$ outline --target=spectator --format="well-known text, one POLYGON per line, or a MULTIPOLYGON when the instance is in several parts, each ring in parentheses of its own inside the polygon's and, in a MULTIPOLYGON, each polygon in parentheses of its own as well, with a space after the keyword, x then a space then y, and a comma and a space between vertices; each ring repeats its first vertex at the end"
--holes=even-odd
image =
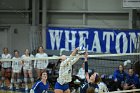
MULTIPOLYGON (((34 65, 34 67, 37 73, 37 81, 40 77, 40 73, 46 69, 48 65, 48 60, 35 60, 34 65)), ((48 56, 44 51, 44 49, 41 45, 38 49, 38 52, 35 56, 35 58, 41 58, 48 57, 48 56)))
POLYGON ((130 89, 134 89, 139 88, 140 84, 139 78, 134 74, 134 70, 131 68, 130 70, 129 68, 128 74, 126 78, 125 83, 123 89, 125 90, 130 89))
MULTIPOLYGON (((78 83, 79 81, 82 85, 86 80, 85 79, 86 76, 85 75, 85 68, 84 63, 83 63, 81 68, 79 70, 76 76, 78 78, 74 81, 78 83)), ((93 70, 89 70, 88 68, 88 72, 91 73, 92 71, 93 70)))
POLYGON ((35 57, 31 54, 30 53, 28 49, 25 49, 24 56, 23 54, 21 58, 23 59, 22 62, 23 66, 24 78, 25 86, 25 90, 28 90, 28 83, 27 85, 28 81, 27 83, 28 79, 28 74, 30 79, 33 85, 34 81, 32 70, 33 70, 32 65, 32 60, 28 59, 30 58, 34 58, 35 57))
POLYGON ((85 79, 85 72, 84 63, 83 63, 81 68, 79 70, 77 74, 78 77, 83 80, 85 79))
MULTIPOLYGON (((2 80, 1 84, 1 88, 5 86, 4 85, 5 78, 9 78, 5 76, 7 75, 5 74, 10 74, 10 75, 7 76, 11 76, 11 66, 11 62, 9 61, 3 61, 5 62, 0 62, 2 63, 2 67, 1 72, 2 76, 1 80, 2 80)), ((3 51, 3 53, 1 57, 4 59, 11 59, 11 54, 9 54, 8 48, 4 48, 3 51)), ((9 81, 10 81, 10 80, 9 79, 9 81)))
POLYGON ((113 89, 114 91, 119 90, 123 90, 123 86, 125 79, 127 75, 124 70, 124 69, 123 65, 119 65, 118 69, 114 72, 113 77, 114 84, 113 85, 113 89))

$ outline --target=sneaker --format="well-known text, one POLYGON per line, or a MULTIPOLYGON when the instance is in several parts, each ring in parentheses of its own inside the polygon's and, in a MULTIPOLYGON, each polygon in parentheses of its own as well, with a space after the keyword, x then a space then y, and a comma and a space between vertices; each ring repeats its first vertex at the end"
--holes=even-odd
POLYGON ((19 90, 19 86, 16 86, 16 90, 19 90))
POLYGON ((32 89, 31 88, 30 93, 34 93, 34 90, 32 89))
POLYGON ((0 87, 3 88, 4 86, 4 82, 3 84, 2 82, 0 87))
POLYGON ((28 90, 28 86, 26 84, 25 89, 26 92, 28 90))
POLYGON ((117 87, 117 91, 120 91, 119 87, 118 89, 117 87))
POLYGON ((13 89, 13 85, 11 84, 9 88, 11 91, 13 89))

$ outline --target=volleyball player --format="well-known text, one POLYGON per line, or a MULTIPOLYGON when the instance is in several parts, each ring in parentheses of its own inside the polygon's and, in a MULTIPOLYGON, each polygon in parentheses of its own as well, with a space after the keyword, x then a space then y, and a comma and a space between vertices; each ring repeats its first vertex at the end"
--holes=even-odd
POLYGON ((98 93, 107 93, 108 91, 108 89, 106 85, 104 84, 106 83, 101 82, 101 79, 98 73, 93 71, 91 71, 93 72, 89 74, 88 71, 88 63, 87 56, 88 58, 88 54, 86 51, 85 56, 85 71, 86 75, 87 83, 86 83, 81 86, 80 93, 86 93, 86 92, 89 88, 93 89, 93 92, 98 93))
MULTIPOLYGON (((48 60, 35 60, 34 65, 35 70, 36 68, 37 75, 37 79, 39 79, 40 75, 40 73, 46 69, 48 65, 48 60)), ((41 45, 38 49, 38 52, 35 56, 35 58, 41 58, 48 57, 48 56, 44 51, 43 47, 41 45)))
POLYGON ((24 77, 25 86, 25 90, 28 90, 28 84, 27 86, 28 81, 27 83, 28 80, 27 79, 29 74, 30 79, 33 85, 34 81, 33 75, 32 72, 32 68, 33 70, 32 65, 32 60, 28 59, 30 58, 34 58, 35 57, 31 54, 30 53, 28 49, 25 49, 24 56, 23 54, 21 58, 23 59, 23 63, 22 61, 23 65, 24 77))
POLYGON ((88 58, 88 53, 86 52, 84 56, 85 56, 85 60, 84 58, 85 64, 85 72, 87 83, 81 85, 80 89, 80 93, 86 93, 86 90, 87 92, 89 88, 95 91, 92 92, 98 93, 99 89, 99 87, 97 83, 101 80, 100 79, 98 73, 97 73, 93 71, 89 74, 88 71, 88 63, 87 56, 88 58))
MULTIPOLYGON (((65 54, 64 56, 63 54, 61 57, 61 60, 59 72, 59 78, 58 76, 57 81, 55 85, 55 89, 54 92, 57 93, 70 93, 69 86, 69 82, 71 82, 72 78, 71 73, 72 75, 72 65, 77 62, 77 61, 79 58, 78 54, 75 58, 66 58, 65 54)), ((78 51, 78 48, 76 48, 71 54, 70 56, 75 56, 77 51, 78 51)))
MULTIPOLYGON (((1 87, 4 87, 4 81, 6 77, 5 78, 6 73, 8 73, 9 76, 12 76, 10 75, 9 74, 12 74, 11 73, 11 62, 9 61, 4 61, 2 62, 2 66, 1 73, 2 71, 1 75, 2 73, 2 79, 1 77, 2 82, 1 83, 1 87)), ((11 54, 9 54, 8 48, 3 48, 3 53, 1 57, 3 58, 1 59, 11 59, 11 54)))
POLYGON ((47 75, 47 71, 46 70, 42 72, 40 76, 41 80, 36 82, 33 86, 31 90, 30 89, 30 93, 49 93, 47 92, 49 88, 49 83, 47 81, 48 76, 47 75))
POLYGON ((19 51, 18 50, 14 50, 14 57, 11 59, 14 59, 14 61, 12 61, 12 73, 11 82, 10 89, 13 89, 14 83, 16 85, 16 89, 19 89, 20 77, 21 70, 22 66, 22 64, 21 60, 19 56, 19 51))

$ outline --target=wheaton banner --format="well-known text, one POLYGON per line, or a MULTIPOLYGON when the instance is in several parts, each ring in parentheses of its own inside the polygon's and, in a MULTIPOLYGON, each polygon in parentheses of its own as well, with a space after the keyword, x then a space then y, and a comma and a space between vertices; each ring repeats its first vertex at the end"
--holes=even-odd
POLYGON ((88 49, 88 51, 90 51, 96 53, 132 53, 134 50, 139 48, 140 43, 139 38, 140 40, 140 30, 123 30, 105 29, 87 28, 69 28, 53 27, 49 27, 47 30, 46 37, 47 41, 46 46, 47 49, 55 50, 59 50, 62 48, 63 48, 69 51, 69 50, 73 50, 75 48, 79 46, 82 46, 88 49))

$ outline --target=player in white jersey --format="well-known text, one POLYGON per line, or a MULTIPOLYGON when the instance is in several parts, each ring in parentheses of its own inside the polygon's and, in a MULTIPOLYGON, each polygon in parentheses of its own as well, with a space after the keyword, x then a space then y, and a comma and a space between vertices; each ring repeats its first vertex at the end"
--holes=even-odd
POLYGON ((28 76, 28 74, 32 83, 33 84, 34 84, 34 80, 32 72, 32 68, 33 70, 32 65, 33 61, 28 58, 33 58, 35 57, 31 54, 30 53, 28 49, 25 49, 25 53, 24 51, 25 54, 21 56, 23 57, 20 57, 24 60, 22 60, 24 75, 25 89, 26 90, 28 90, 28 84, 27 86, 28 81, 27 83, 28 79, 27 81, 28 76))
POLYGON ((101 81, 98 83, 99 91, 99 93, 108 93, 109 92, 107 87, 105 83, 101 81))
MULTIPOLYGON (((41 78, 40 77, 41 72, 45 70, 47 68, 48 64, 48 60, 35 60, 34 65, 35 70, 36 68, 37 75, 37 79, 41 78)), ((42 46, 41 45, 38 49, 38 52, 35 56, 35 58, 44 58, 49 56, 44 52, 44 50, 42 46)))
POLYGON ((14 61, 12 61, 12 73, 11 82, 10 89, 13 89, 14 82, 16 86, 16 89, 19 89, 20 77, 21 70, 22 66, 22 62, 19 56, 19 51, 15 50, 14 51, 14 57, 12 59, 16 60, 14 61), (16 80, 17 80, 17 81, 16 82, 16 80))
MULTIPOLYGON (((4 76, 6 75, 4 74, 9 74, 10 77, 11 75, 10 76, 11 72, 11 62, 9 61, 2 61, 4 62, 0 62, 2 63, 2 67, 1 72, 2 76, 1 81, 2 79, 1 86, 2 87, 4 87, 4 82, 5 78, 9 78, 4 76)), ((2 59, 11 59, 11 54, 9 54, 8 48, 3 48, 3 54, 1 55, 2 59)))
POLYGON ((77 62, 77 61, 79 58, 78 54, 77 56, 76 53, 78 50, 78 48, 76 48, 71 54, 70 56, 75 56, 76 54, 76 57, 74 58, 66 58, 66 56, 64 55, 61 56, 61 60, 59 72, 59 78, 58 76, 57 81, 55 85, 55 89, 54 92, 57 93, 70 93, 69 86, 69 82, 71 82, 72 78, 72 65, 77 62))

